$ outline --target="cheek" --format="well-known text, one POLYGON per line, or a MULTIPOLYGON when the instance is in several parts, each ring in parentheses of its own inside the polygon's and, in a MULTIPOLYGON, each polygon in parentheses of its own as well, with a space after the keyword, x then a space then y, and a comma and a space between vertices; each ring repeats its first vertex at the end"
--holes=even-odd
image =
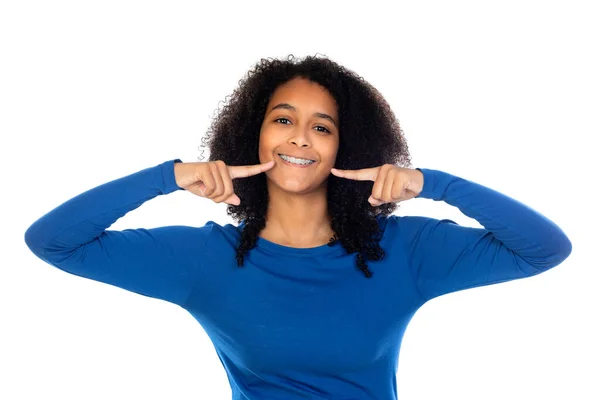
POLYGON ((259 148, 267 151, 272 147, 273 143, 273 138, 276 136, 269 132, 269 129, 265 129, 263 128, 260 133, 259 136, 259 148))
POLYGON ((337 158, 337 154, 339 147, 337 143, 330 150, 328 154, 328 160, 331 165, 335 164, 336 158, 337 158))
POLYGON ((275 136, 269 134, 267 130, 259 138, 258 152, 259 158, 260 163, 262 163, 272 160, 276 157, 276 150, 279 145, 280 144, 274 141, 275 136))
POLYGON ((264 156, 268 155, 270 151, 270 146, 268 134, 265 132, 261 131, 259 138, 259 142, 258 146, 259 150, 259 155, 264 156))

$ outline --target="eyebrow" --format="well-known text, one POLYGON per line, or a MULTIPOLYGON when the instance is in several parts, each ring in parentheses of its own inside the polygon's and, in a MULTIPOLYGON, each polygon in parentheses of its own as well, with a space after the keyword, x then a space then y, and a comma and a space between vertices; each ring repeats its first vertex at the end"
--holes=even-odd
MULTIPOLYGON (((322 113, 317 112, 313 114, 313 116, 329 120, 337 129, 338 127, 335 121, 330 115, 322 113)), ((280 103, 273 107, 271 110, 272 111, 276 109, 288 109, 293 111, 297 111, 295 107, 287 103, 280 103)))

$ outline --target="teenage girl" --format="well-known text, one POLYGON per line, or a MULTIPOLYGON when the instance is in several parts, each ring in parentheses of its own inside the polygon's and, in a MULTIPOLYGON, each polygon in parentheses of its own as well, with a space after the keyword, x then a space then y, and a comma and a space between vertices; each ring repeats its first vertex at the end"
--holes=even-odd
POLYGON ((27 245, 42 260, 66 272, 176 304, 188 311, 209 335, 228 376, 234 399, 397 399, 396 374, 401 340, 411 317, 428 300, 452 292, 536 275, 560 264, 571 254, 571 243, 563 231, 546 217, 516 200, 477 183, 437 170, 411 167, 406 140, 391 109, 379 92, 358 75, 326 58, 293 59, 259 61, 214 120, 206 137, 210 152, 209 161, 187 162, 172 159, 101 185, 72 198, 35 221, 24 234, 27 245), (217 203, 228 203, 227 211, 238 223, 222 226, 210 220, 203 226, 167 226, 150 229, 107 230, 116 220, 150 200, 182 189, 217 203), (484 228, 464 227, 448 219, 392 215, 398 204, 417 197, 446 202, 480 223, 484 228))

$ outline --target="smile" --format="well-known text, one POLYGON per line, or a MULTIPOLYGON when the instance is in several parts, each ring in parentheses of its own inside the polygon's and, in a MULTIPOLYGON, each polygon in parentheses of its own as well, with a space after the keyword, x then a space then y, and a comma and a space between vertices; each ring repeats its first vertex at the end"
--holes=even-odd
POLYGON ((311 165, 315 163, 315 161, 313 160, 301 159, 281 154, 279 154, 279 157, 283 160, 285 164, 296 167, 303 168, 309 167, 311 165))

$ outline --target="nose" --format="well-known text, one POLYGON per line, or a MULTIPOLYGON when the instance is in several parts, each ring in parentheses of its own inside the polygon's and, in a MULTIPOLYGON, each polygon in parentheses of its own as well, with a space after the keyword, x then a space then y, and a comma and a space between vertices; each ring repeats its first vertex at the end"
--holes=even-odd
POLYGON ((292 140, 291 143, 299 147, 309 147, 309 144, 307 142, 300 140, 292 140))
POLYGON ((290 138, 290 143, 302 148, 306 147, 310 147, 310 140, 309 142, 308 134, 302 129, 296 129, 294 133, 290 138))

